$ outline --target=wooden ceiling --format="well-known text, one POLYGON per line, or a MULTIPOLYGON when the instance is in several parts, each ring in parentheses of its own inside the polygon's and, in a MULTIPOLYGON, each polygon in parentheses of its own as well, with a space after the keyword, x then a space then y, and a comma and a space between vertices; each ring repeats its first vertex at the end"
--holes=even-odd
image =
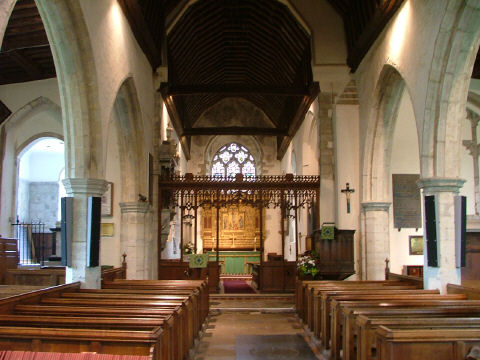
MULTIPOLYGON (((199 0, 186 7, 192 1, 186 0, 117 0, 124 12, 136 38, 154 70, 159 66, 168 66, 169 80, 160 87, 175 127, 187 151, 191 136, 218 134, 259 134, 276 136, 280 157, 300 125, 304 114, 319 91, 318 86, 312 79, 310 37, 307 31, 302 28, 281 0, 199 0), (196 121, 204 111, 225 97, 242 97, 262 109, 274 124, 274 128, 236 127, 197 127, 196 121), (166 29, 177 17, 182 14, 167 36, 166 29)), ((44 79, 56 76, 54 64, 47 37, 34 0, 18 0, 8 24, 0 52, 0 85, 44 79)), ((354 72, 370 47, 404 0, 327 0, 344 20, 348 54, 347 63, 354 72)), ((480 63, 478 54, 472 76, 480 79, 480 63)), ((2 109, 3 116, 8 113, 8 109, 2 109)))
POLYGON ((35 4, 34 0, 18 0, 13 11, 8 23, 0 52, 0 85, 44 79, 55 77, 56 75, 53 59, 45 30, 40 16, 35 4))
MULTIPOLYGON (((201 132, 197 132, 195 125, 202 113, 221 100, 228 97, 241 97, 254 104, 266 114, 274 125, 274 129, 258 129, 259 133, 277 136, 279 155, 283 153, 302 120, 319 91, 318 85, 313 82, 311 63, 310 35, 296 20, 289 9, 283 3, 273 0, 223 0, 221 1, 199 1, 189 6, 166 37, 168 58, 168 83, 162 84, 161 91, 166 102, 175 128, 179 135, 188 137, 207 133, 208 129, 202 128, 201 132)), ((228 130, 219 125, 210 129, 210 134, 222 134, 228 130)), ((238 134, 246 134, 240 127, 238 134)), ((255 128, 244 130, 255 133, 255 128)))

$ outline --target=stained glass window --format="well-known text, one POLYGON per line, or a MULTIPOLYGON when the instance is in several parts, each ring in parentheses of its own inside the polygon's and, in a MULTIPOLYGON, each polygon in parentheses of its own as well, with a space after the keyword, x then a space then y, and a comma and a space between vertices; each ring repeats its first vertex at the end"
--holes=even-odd
POLYGON ((235 177, 236 174, 240 173, 247 177, 251 177, 256 175, 256 169, 254 159, 247 148, 237 143, 231 143, 222 147, 221 147, 215 155, 213 159, 211 174, 216 177, 235 177))

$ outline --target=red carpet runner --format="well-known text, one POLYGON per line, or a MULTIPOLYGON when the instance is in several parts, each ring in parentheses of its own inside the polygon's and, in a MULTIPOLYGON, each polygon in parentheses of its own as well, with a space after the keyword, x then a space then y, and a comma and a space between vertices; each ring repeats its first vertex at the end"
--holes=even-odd
POLYGON ((255 293, 255 290, 243 280, 223 280, 224 292, 227 293, 255 293))

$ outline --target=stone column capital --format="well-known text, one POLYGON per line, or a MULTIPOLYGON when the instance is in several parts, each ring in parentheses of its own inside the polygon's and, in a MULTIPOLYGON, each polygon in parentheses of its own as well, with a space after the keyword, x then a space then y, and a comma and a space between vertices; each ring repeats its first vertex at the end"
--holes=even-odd
POLYGON ((430 178, 422 178, 416 182, 419 188, 424 190, 425 195, 433 194, 443 192, 450 192, 458 194, 460 190, 463 186, 466 180, 457 178, 449 178, 434 177, 430 178))
POLYGON ((480 115, 475 112, 472 110, 467 108, 466 111, 467 119, 469 120, 476 125, 480 120, 480 115))
POLYGON ((391 202, 380 202, 372 201, 368 201, 366 202, 362 202, 361 205, 364 211, 389 211, 390 205, 391 207, 391 202))
POLYGON ((65 187, 66 192, 69 196, 73 196, 82 195, 100 197, 104 194, 107 189, 107 181, 102 179, 78 178, 67 178, 62 181, 65 187))
POLYGON ((122 215, 124 213, 146 213, 150 211, 151 207, 150 203, 146 202, 140 202, 136 201, 138 202, 123 202, 119 204, 121 211, 122 215))

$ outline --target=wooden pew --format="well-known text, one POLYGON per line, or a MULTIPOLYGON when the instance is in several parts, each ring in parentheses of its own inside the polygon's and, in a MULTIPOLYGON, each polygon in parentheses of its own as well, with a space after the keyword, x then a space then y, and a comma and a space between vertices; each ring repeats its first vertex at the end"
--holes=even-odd
POLYGON ((470 317, 466 314, 465 317, 437 317, 438 315, 429 316, 426 314, 421 317, 405 317, 403 314, 398 317, 386 317, 384 316, 376 317, 361 315, 356 319, 356 331, 357 337, 356 346, 356 360, 362 360, 373 359, 372 354, 372 348, 376 347, 376 339, 375 330, 381 326, 400 328, 480 328, 480 317, 470 317))
POLYGON ((195 332, 200 331, 204 320, 205 320, 203 314, 205 310, 198 291, 186 290, 145 290, 123 289, 79 289, 74 292, 63 292, 60 297, 69 298, 85 299, 94 298, 110 298, 108 299, 121 298, 126 299, 133 296, 138 299, 143 300, 167 300, 168 296, 183 297, 187 297, 193 302, 193 317, 196 328, 195 327, 195 332))
POLYGON ((321 339, 323 344, 328 344, 330 339, 330 324, 331 302, 333 299, 342 300, 361 300, 362 298, 367 299, 389 299, 417 297, 430 299, 432 295, 439 295, 439 290, 418 290, 404 289, 393 286, 391 287, 371 288, 367 289, 341 290, 322 290, 318 291, 317 300, 315 304, 314 315, 315 313, 314 326, 314 335, 321 339))
POLYGON ((353 339, 355 328, 355 319, 358 314, 357 310, 364 308, 375 309, 379 312, 390 310, 390 308, 417 308, 418 310, 434 308, 447 308, 454 309, 466 307, 470 309, 475 308, 480 306, 480 302, 476 301, 460 300, 453 300, 450 295, 439 295, 435 300, 435 295, 432 295, 432 299, 418 299, 414 298, 408 299, 394 299, 351 301, 342 301, 332 300, 331 336, 332 358, 339 359, 340 350, 343 349, 346 358, 352 357, 353 339))
POLYGON ((121 289, 144 290, 150 291, 153 290, 192 290, 197 289, 200 295, 203 312, 201 314, 202 323, 204 322, 208 314, 209 308, 209 298, 208 283, 204 280, 116 280, 112 282, 105 282, 102 287, 104 289, 121 289))
POLYGON ((109 317, 111 318, 62 316, 40 315, 0 315, 0 326, 11 326, 24 327, 28 326, 48 328, 64 328, 73 329, 77 328, 98 330, 97 329, 107 330, 114 329, 128 331, 150 331, 158 327, 162 327, 161 339, 159 340, 161 345, 160 350, 162 359, 174 359, 173 349, 170 345, 173 341, 173 325, 168 316, 163 319, 157 318, 127 318, 109 317))
POLYGON ((432 359, 439 360, 455 360, 465 359, 472 346, 476 346, 480 345, 480 329, 398 329, 381 326, 376 330, 377 344, 377 360, 405 360, 403 359, 416 360, 432 359))
MULTIPOLYGON (((157 326, 162 329, 162 343, 160 349, 162 359, 172 360, 185 358, 189 349, 193 344, 193 340, 199 325, 194 323, 195 316, 198 312, 198 304, 196 300, 200 299, 200 292, 194 289, 200 287, 202 291, 202 284, 188 284, 172 281, 169 285, 163 284, 171 294, 158 294, 163 290, 147 290, 146 284, 142 284, 142 289, 93 290, 92 294, 85 293, 86 298, 82 298, 83 290, 79 289, 79 284, 68 285, 40 291, 36 294, 27 294, 0 304, 0 311, 5 314, 20 314, 20 316, 35 316, 40 320, 31 320, 31 325, 39 325, 44 322, 41 326, 51 330, 58 328, 91 329, 103 331, 115 330, 122 331, 131 331, 135 326, 135 321, 146 318, 158 322, 157 326), (76 325, 70 325, 59 319, 71 317, 72 314, 76 320, 76 325), (175 295, 172 285, 177 289, 184 287, 191 290, 175 290, 183 295, 175 295), (104 299, 99 299, 94 298, 105 290, 104 299), (122 325, 111 325, 112 319, 122 325), (59 303, 64 305, 44 305, 42 304, 59 303), (101 324, 95 325, 95 319, 101 324), (136 295, 134 291, 143 293, 136 295), (187 338, 184 334, 189 334, 187 338)), ((16 318, 17 327, 22 328, 27 323, 16 318)), ((4 324, 8 327, 13 328, 12 324, 4 324)), ((151 331, 148 329, 142 329, 138 331, 151 331)), ((82 342, 82 338, 78 338, 78 342, 82 342)), ((25 336, 30 332, 23 332, 25 336)))
POLYGON ((164 309, 173 309, 179 306, 178 315, 181 325, 181 337, 183 341, 183 348, 185 352, 194 345, 196 324, 194 324, 195 315, 193 305, 188 297, 170 295, 162 296, 158 299, 153 299, 139 300, 135 295, 127 297, 78 299, 74 298, 45 298, 41 300, 41 304, 67 306, 81 306, 88 307, 92 306, 96 307, 121 308, 130 310, 130 308, 155 309, 157 308, 164 309))
MULTIPOLYGON (((449 305, 445 306, 440 305, 420 307, 389 307, 383 308, 378 306, 354 309, 346 309, 346 316, 354 316, 356 320, 360 316, 384 318, 392 317, 403 318, 445 317, 480 317, 480 306, 467 304, 466 305, 454 306, 449 305)), ((354 328, 358 328, 356 324, 354 328)))
POLYGON ((310 290, 307 294, 306 308, 306 317, 305 321, 310 329, 314 329, 314 322, 319 313, 316 313, 321 305, 320 302, 322 291, 335 290, 339 291, 344 290, 361 290, 365 291, 368 289, 376 291, 391 290, 415 290, 416 287, 406 284, 395 285, 387 284, 383 283, 355 284, 332 284, 314 285, 310 287, 310 290))
POLYGON ((308 281, 303 283, 300 297, 303 301, 299 314, 302 314, 302 320, 311 326, 313 323, 313 314, 312 314, 314 294, 315 290, 332 288, 333 289, 344 288, 346 289, 355 287, 364 289, 367 288, 388 287, 393 286, 404 286, 410 288, 416 288, 418 287, 405 282, 397 281, 308 281))
POLYGON ((314 332, 318 338, 323 328, 321 324, 327 318, 326 322, 328 323, 330 308, 330 298, 333 296, 346 295, 375 294, 393 293, 404 294, 438 294, 439 290, 425 290, 413 289, 409 286, 388 286, 378 285, 374 286, 354 286, 344 287, 338 286, 315 288, 313 290, 313 302, 312 307, 309 312, 310 314, 310 318, 308 325, 314 332))
POLYGON ((28 326, 23 327, 17 326, 0 326, 0 348, 7 349, 41 352, 60 352, 64 353, 75 352, 92 352, 110 354, 119 354, 148 356, 156 360, 162 360, 161 351, 162 343, 158 340, 162 338, 162 329, 157 327, 149 331, 145 330, 136 330, 138 331, 112 329, 106 330, 90 328, 52 328, 28 326))
POLYGON ((173 349, 174 359, 183 359, 188 349, 183 332, 182 314, 180 306, 172 304, 163 308, 111 308, 103 306, 72 306, 50 305, 17 305, 14 314, 25 315, 33 315, 40 316, 44 315, 59 316, 68 316, 83 317, 87 316, 102 317, 136 318, 140 317, 147 318, 151 318, 164 319, 169 322, 169 326, 171 326, 173 335, 173 343, 170 344, 173 349))

